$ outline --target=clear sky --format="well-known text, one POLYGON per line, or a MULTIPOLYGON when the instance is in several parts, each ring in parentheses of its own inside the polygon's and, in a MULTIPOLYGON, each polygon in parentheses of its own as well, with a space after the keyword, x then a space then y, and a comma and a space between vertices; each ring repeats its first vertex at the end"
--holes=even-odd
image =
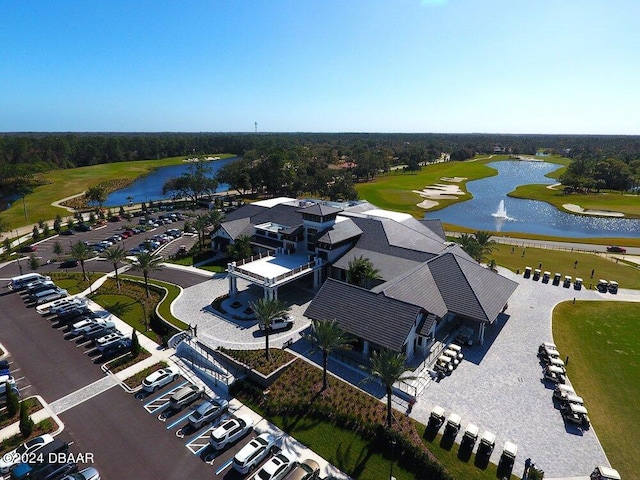
POLYGON ((440 132, 640 134, 640 0, 152 0, 54 0, 4 0, 0 2, 0 131, 117 131, 252 132, 256 121, 261 132, 440 132))

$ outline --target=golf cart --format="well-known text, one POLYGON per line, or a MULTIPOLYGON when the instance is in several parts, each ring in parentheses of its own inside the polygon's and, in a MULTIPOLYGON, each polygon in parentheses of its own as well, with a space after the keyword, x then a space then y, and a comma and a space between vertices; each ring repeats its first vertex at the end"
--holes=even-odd
POLYGON ((575 391, 572 386, 568 385, 558 384, 555 388, 553 393, 553 397, 562 401, 568 396, 571 395, 575 395, 575 391))
POLYGON ((485 431, 481 437, 477 453, 479 455, 483 455, 489 458, 495 446, 496 435, 489 431, 485 431))
POLYGON ((597 466, 591 474, 590 476, 590 480, 621 480, 620 474, 614 469, 609 467, 603 466, 597 466))
POLYGON ((472 423, 469 423, 466 428, 464 432, 461 444, 468 443, 471 449, 473 448, 477 440, 479 433, 479 427, 472 423))
POLYGON ((569 403, 561 409, 562 415, 565 420, 583 427, 584 428, 589 428, 590 424, 590 418, 589 420, 587 409, 583 405, 579 405, 571 403, 569 403))
POLYGON ((566 288, 570 288, 572 281, 572 277, 568 275, 564 277, 563 287, 566 288))
POLYGON ((573 394, 568 394, 562 398, 561 399, 561 408, 566 408, 570 404, 580 405, 584 406, 584 399, 581 397, 577 395, 573 394))
POLYGON ((542 361, 546 364, 550 364, 550 359, 559 359, 560 355, 560 353, 554 348, 549 348, 545 347, 540 350, 539 351, 538 355, 542 361))
POLYGON ((556 345, 554 343, 550 342, 542 342, 538 348, 538 355, 542 355, 545 350, 555 350, 557 351, 556 345))
POLYGON ((454 369, 455 369, 459 366, 460 362, 457 352, 451 349, 447 348, 442 353, 442 354, 447 356, 447 357, 451 358, 451 364, 452 364, 454 369))
POLYGON ((445 428, 444 435, 451 435, 455 437, 459 431, 461 426, 461 417, 457 414, 451 413, 448 418, 445 428))
POLYGON ((460 345, 454 344, 453 343, 446 346, 447 350, 453 350, 456 354, 459 361, 463 360, 464 356, 462 352, 462 349, 460 345))
POLYGON ((453 363, 451 357, 444 355, 440 355, 436 361, 434 368, 437 372, 448 375, 452 372, 454 368, 453 363))
POLYGON ((543 274, 542 283, 546 283, 545 284, 549 283, 550 277, 550 273, 549 271, 545 271, 543 274))
POLYGON ((528 266, 525 269, 523 276, 527 279, 531 277, 532 268, 528 266))
POLYGON ((518 448, 517 445, 507 440, 504 445, 500 460, 500 464, 508 468, 512 468, 516 457, 518 448))
POLYGON ((574 284, 574 289, 577 290, 581 290, 582 288, 583 283, 583 279, 579 277, 576 277, 574 284))
POLYGON ((554 383, 562 383, 562 384, 566 383, 566 378, 564 369, 551 365, 550 365, 545 368, 544 373, 544 379, 548 380, 554 383))
MULTIPOLYGON (((472 338, 473 330, 465 327, 466 328, 461 328, 455 339, 455 343, 462 346, 472 346, 473 344, 472 338)), ((451 346, 447 347, 451 349, 451 346)))
POLYGON ((431 412, 429 419, 429 424, 432 425, 438 429, 441 427, 445 420, 445 411, 442 407, 438 406, 434 406, 431 412))
POLYGON ((561 274, 560 273, 556 273, 554 274, 554 278, 552 282, 552 283, 554 286, 558 286, 560 283, 561 278, 561 274))
POLYGON ((598 292, 603 293, 607 293, 607 292, 609 288, 609 282, 607 281, 608 280, 600 279, 598 283, 597 288, 598 292))
POLYGON ((537 281, 540 279, 541 274, 541 270, 539 269, 535 269, 534 272, 532 280, 537 281))
POLYGON ((610 281, 609 284, 608 289, 609 293, 613 294, 617 294, 618 290, 618 283, 615 281, 610 281))
POLYGON ((549 366, 551 366, 556 367, 561 370, 564 374, 566 374, 566 370, 564 361, 556 357, 549 357, 545 360, 544 358, 543 361, 549 366))

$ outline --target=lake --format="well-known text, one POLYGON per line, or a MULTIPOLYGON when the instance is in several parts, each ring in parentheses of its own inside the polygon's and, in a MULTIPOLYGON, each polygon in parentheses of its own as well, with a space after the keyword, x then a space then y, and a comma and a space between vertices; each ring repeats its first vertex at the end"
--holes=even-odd
MULTIPOLYGON (((132 203, 137 203, 171 199, 171 195, 163 195, 162 190, 163 186, 169 178, 177 177, 187 172, 192 163, 186 162, 182 164, 157 168, 145 176, 139 178, 127 187, 115 191, 108 195, 107 199, 103 205, 109 207, 124 205, 128 205, 129 201, 128 197, 133 197, 132 203)), ((232 162, 240 159, 240 157, 231 157, 225 159, 207 162, 212 171, 211 176, 215 175, 222 167, 232 162)), ((216 191, 221 192, 229 189, 229 185, 225 184, 220 184, 216 191)))
MULTIPOLYGON (((545 202, 507 197, 507 193, 512 192, 518 185, 533 184, 551 184, 557 182, 543 175, 560 168, 560 165, 545 162, 505 161, 488 163, 500 173, 496 176, 473 181, 467 183, 467 188, 474 198, 437 211, 425 213, 425 218, 439 218, 442 222, 466 227, 476 230, 529 233, 563 237, 583 238, 588 237, 640 237, 640 220, 620 218, 585 216, 566 213, 545 202), (498 210, 501 199, 503 200, 508 218, 497 218, 491 215, 498 210)), ((572 203, 570 194, 565 203, 572 203)))

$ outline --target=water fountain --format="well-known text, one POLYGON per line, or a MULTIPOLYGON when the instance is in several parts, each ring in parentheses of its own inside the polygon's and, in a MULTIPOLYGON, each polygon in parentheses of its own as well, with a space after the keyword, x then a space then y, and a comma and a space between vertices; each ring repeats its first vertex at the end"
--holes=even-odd
POLYGON ((500 200, 498 208, 496 212, 492 214, 493 217, 500 218, 508 219, 509 218, 504 204, 504 200, 500 200))

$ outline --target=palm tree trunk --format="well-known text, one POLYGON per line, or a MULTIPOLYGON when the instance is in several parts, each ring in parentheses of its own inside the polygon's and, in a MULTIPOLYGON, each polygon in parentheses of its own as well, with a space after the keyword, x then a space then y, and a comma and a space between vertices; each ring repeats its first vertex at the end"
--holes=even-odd
POLYGON ((144 277, 146 290, 146 297, 149 298, 150 296, 149 286, 148 281, 148 273, 144 273, 144 277))
POLYGON ((118 273, 117 263, 113 263, 115 274, 116 281, 118 290, 119 293, 121 289, 120 286, 120 285, 118 273))
POLYGON ((327 368, 328 352, 325 350, 323 350, 323 384, 322 391, 326 390, 327 386, 327 368))
POLYGON ((392 398, 392 392, 391 388, 387 388, 387 427, 391 429, 392 423, 392 406, 391 402, 392 398))
POLYGON ((270 327, 266 325, 265 326, 265 356, 267 360, 270 360, 269 343, 269 335, 270 327))

